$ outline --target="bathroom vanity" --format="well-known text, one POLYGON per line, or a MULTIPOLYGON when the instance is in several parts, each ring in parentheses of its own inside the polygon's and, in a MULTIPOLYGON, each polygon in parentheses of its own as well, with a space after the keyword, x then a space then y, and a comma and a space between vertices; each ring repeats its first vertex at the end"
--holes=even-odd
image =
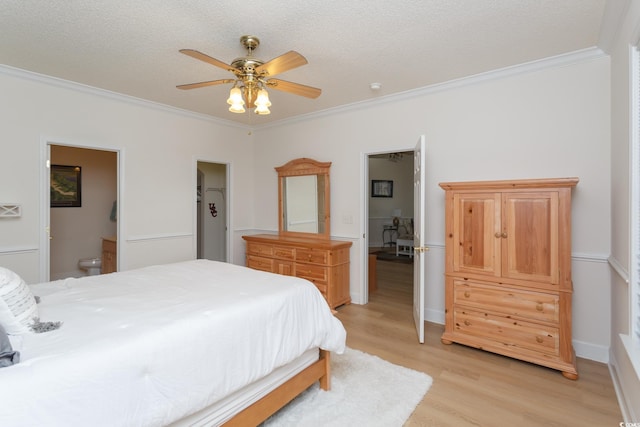
POLYGON ((102 259, 101 274, 105 274, 115 272, 117 271, 117 252, 116 237, 102 237, 102 259))

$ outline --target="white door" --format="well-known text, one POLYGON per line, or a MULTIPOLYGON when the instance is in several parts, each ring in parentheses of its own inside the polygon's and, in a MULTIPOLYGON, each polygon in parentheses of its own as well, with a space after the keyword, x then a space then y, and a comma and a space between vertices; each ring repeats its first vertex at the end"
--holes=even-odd
POLYGON ((418 338, 420 343, 424 343, 424 324, 425 320, 424 313, 425 277, 425 262, 427 248, 422 246, 425 241, 425 197, 424 193, 425 177, 425 137, 423 134, 419 139, 414 151, 414 244, 415 248, 414 269, 413 312, 418 338))

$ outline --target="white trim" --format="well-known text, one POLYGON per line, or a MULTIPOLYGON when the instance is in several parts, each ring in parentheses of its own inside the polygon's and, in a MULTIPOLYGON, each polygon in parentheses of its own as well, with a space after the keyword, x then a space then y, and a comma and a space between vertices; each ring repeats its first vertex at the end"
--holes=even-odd
MULTIPOLYGON (((628 85, 630 89, 629 108, 629 123, 630 141, 629 148, 630 152, 629 159, 630 182, 629 189, 631 193, 629 203, 630 209, 629 222, 630 235, 629 266, 629 285, 628 289, 629 295, 629 333, 635 345, 640 345, 640 45, 636 44, 635 46, 629 46, 629 80, 628 85)), ((640 354, 628 353, 633 363, 640 363, 640 354)))
POLYGON ((21 254, 37 252, 40 249, 36 246, 31 246, 33 247, 25 246, 18 246, 16 247, 0 247, 0 256, 7 255, 21 254))
MULTIPOLYGON (((117 216, 118 220, 116 224, 116 263, 119 270, 125 270, 126 266, 121 261, 125 256, 120 240, 123 232, 123 220, 122 216, 124 195, 124 152, 122 148, 93 142, 70 140, 65 138, 51 137, 41 134, 40 139, 41 151, 40 204, 40 282, 48 282, 50 278, 50 243, 48 226, 50 228, 50 173, 51 145, 92 150, 112 152, 116 154, 116 172, 117 216)), ((0 73, 3 68, 0 64, 0 73)))
POLYGON ((610 256, 608 260, 607 260, 609 264, 612 268, 619 276, 622 279, 628 284, 629 284, 629 275, 628 273, 620 263, 615 258, 611 257, 610 256))
POLYGON ((128 103, 157 110, 171 113, 233 127, 247 130, 251 130, 251 127, 240 123, 211 116, 147 100, 82 84, 77 82, 62 79, 17 68, 2 64, 0 64, 0 74, 11 76, 42 83, 66 89, 72 90, 128 103))
POLYGON ((637 419, 634 414, 632 403, 627 401, 624 391, 623 383, 621 383, 618 368, 619 365, 615 357, 615 353, 611 351, 610 362, 608 365, 610 374, 618 402, 620 407, 624 422, 632 422, 637 419))
POLYGON ((630 335, 626 334, 619 334, 620 339, 622 342, 629 356, 630 361, 633 367, 637 376, 638 380, 640 380, 640 343, 634 340, 630 335))
POLYGON ((489 81, 550 68, 565 66, 580 62, 601 58, 607 56, 604 51, 597 47, 593 47, 568 53, 477 74, 445 82, 435 84, 373 99, 357 102, 259 125, 249 126, 240 123, 174 107, 163 104, 86 85, 5 65, 0 64, 0 74, 26 79, 121 101, 150 108, 219 124, 247 130, 265 129, 327 116, 341 114, 346 112, 379 105, 391 102, 395 102, 489 81))
MULTIPOLYGON (((193 213, 192 215, 193 229, 192 233, 194 237, 193 242, 192 255, 193 259, 197 259, 197 247, 200 236, 198 235, 197 212, 198 205, 196 192, 198 175, 198 162, 205 163, 216 164, 225 166, 225 184, 226 188, 225 201, 225 241, 226 249, 225 258, 227 263, 232 263, 233 259, 234 239, 231 238, 231 233, 233 221, 232 206, 231 163, 228 161, 223 161, 206 159, 195 156, 193 158, 193 165, 194 181, 191 187, 194 189, 193 198, 193 213)), ((204 189, 202 189, 202 196, 204 199, 204 189)))
MULTIPOLYGON (((485 72, 420 88, 363 101, 356 102, 340 106, 259 125, 254 129, 265 129, 333 115, 337 115, 352 111, 375 106, 391 102, 397 102, 418 97, 455 89, 476 84, 556 67, 561 67, 585 61, 602 58, 607 56, 602 50, 596 47, 585 49, 512 66, 485 72)), ((411 152, 414 148, 403 150, 411 152)), ((397 149, 393 151, 402 151, 402 149, 397 149)), ((371 154, 380 154, 372 152, 371 154)))
POLYGON ((603 363, 609 363, 609 359, 610 347, 577 340, 571 340, 577 357, 591 360, 603 363))
POLYGON ((629 7, 631 0, 618 0, 614 1, 607 1, 601 23, 600 32, 597 46, 609 55, 617 37, 623 19, 629 7))
POLYGON ((195 235, 191 232, 185 232, 181 233, 166 233, 151 235, 131 236, 125 239, 129 243, 137 243, 150 241, 161 240, 168 240, 188 238, 191 238, 195 235))

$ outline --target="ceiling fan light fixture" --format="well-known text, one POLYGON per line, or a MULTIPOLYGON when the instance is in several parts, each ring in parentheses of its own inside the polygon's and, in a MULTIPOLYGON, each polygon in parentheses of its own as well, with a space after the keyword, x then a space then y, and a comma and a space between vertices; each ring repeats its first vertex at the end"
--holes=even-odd
POLYGON ((240 89, 236 86, 235 86, 230 90, 230 94, 228 100, 227 98, 227 103, 230 105, 238 105, 242 106, 244 105, 244 101, 242 97, 242 93, 240 89))
POLYGON ((244 113, 245 111, 245 110, 242 104, 233 104, 229 107, 229 111, 233 113, 244 113))
POLYGON ((268 92, 263 88, 258 91, 257 96, 255 103, 256 108, 254 113, 261 115, 266 115, 271 113, 268 107, 272 105, 270 101, 268 96, 268 92))
POLYGON ((300 84, 272 78, 273 76, 303 65, 307 64, 307 60, 298 52, 290 51, 266 62, 252 56, 253 51, 257 48, 260 42, 256 36, 247 36, 240 37, 240 42, 247 50, 247 56, 236 58, 230 65, 196 50, 190 49, 181 49, 180 52, 191 57, 231 72, 235 75, 235 79, 223 79, 180 85, 176 87, 183 90, 233 83, 227 102, 230 106, 229 111, 235 113, 245 113, 245 108, 254 109, 256 114, 263 115, 270 114, 269 106, 271 106, 268 93, 265 89, 266 84, 278 90, 310 98, 317 98, 321 93, 320 89, 300 84))
POLYGON ((261 115, 266 115, 270 114, 270 111, 267 106, 257 106, 256 104, 255 112, 256 114, 261 115))
POLYGON ((258 91, 257 98, 255 104, 258 105, 268 107, 272 105, 269 99, 268 92, 263 88, 258 91))
POLYGON ((243 107, 245 103, 242 97, 242 93, 240 89, 236 85, 230 90, 230 94, 227 103, 230 104, 229 111, 233 113, 244 113, 245 111, 244 107, 243 107))

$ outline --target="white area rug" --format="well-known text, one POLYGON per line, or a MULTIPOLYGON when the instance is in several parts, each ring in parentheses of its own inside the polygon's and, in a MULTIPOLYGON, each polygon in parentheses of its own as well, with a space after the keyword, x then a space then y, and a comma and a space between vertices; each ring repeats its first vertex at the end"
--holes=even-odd
POLYGON ((304 427, 324 427, 328 426, 339 427, 372 426, 387 427, 402 426, 422 399, 432 384, 432 378, 426 374, 393 364, 377 357, 348 347, 344 355, 331 354, 331 362, 332 370, 332 386, 330 391, 326 392, 320 389, 317 383, 291 402, 280 411, 263 423, 264 427, 283 427, 287 426, 304 427))

